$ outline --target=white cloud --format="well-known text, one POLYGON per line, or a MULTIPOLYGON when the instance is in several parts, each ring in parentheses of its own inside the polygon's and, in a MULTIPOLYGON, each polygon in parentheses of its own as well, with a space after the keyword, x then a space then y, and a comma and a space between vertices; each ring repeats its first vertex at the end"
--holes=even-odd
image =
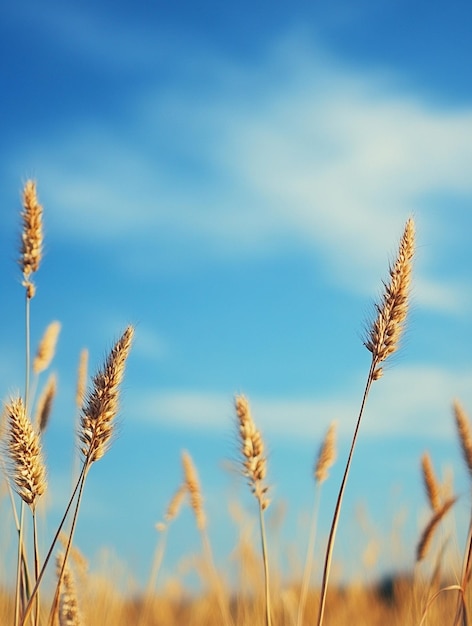
MULTIPOLYGON (((333 281, 351 290, 372 293, 397 243, 404 221, 413 211, 430 235, 451 227, 451 211, 434 211, 427 201, 436 194, 471 197, 472 191, 468 165, 472 160, 472 110, 441 110, 432 103, 396 88, 387 74, 353 71, 319 50, 301 46, 288 39, 251 68, 207 58, 207 73, 214 77, 195 94, 195 87, 184 80, 166 91, 150 82, 136 95, 123 129, 107 120, 92 124, 84 120, 49 148, 41 147, 33 160, 40 164, 39 175, 48 192, 56 225, 69 237, 106 241, 126 238, 137 251, 136 267, 143 271, 140 253, 151 245, 181 258, 235 258, 272 253, 295 246, 316 257, 333 281)), ((427 251, 417 294, 417 305, 453 309, 461 299, 461 285, 429 278, 427 251)))
MULTIPOLYGON (((409 436, 450 438, 454 436, 454 427, 451 408, 453 399, 457 398, 472 411, 472 394, 470 390, 471 371, 449 371, 433 366, 412 365, 407 367, 397 367, 387 371, 382 379, 372 386, 361 428, 364 436, 409 436)), ((295 439, 311 438, 315 441, 323 436, 328 425, 333 420, 337 420, 340 436, 347 438, 352 437, 362 397, 364 380, 358 378, 348 382, 347 389, 322 397, 304 397, 292 398, 255 396, 249 398, 254 419, 263 432, 269 437, 278 436, 295 439)), ((233 398, 230 394, 183 390, 164 391, 142 392, 133 401, 137 417, 157 426, 162 425, 185 429, 231 431, 234 420, 233 398)))

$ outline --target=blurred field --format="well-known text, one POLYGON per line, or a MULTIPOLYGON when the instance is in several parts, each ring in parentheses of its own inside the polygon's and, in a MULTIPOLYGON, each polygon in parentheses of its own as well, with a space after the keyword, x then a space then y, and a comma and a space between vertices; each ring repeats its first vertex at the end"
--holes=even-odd
MULTIPOLYGON (((272 487, 266 481, 268 461, 264 441, 246 396, 236 395, 234 406, 240 474, 254 497, 254 514, 258 521, 258 539, 247 543, 242 527, 240 543, 235 549, 238 584, 227 585, 228 572, 219 571, 215 563, 198 471, 189 452, 182 451, 183 478, 157 527, 158 540, 150 576, 144 589, 119 584, 114 569, 98 574, 92 571, 73 538, 90 467, 104 457, 112 443, 122 381, 135 330, 128 325, 88 384, 86 351, 81 356, 77 383, 76 458, 71 460, 72 486, 69 503, 50 546, 41 546, 40 529, 48 510, 37 507, 47 490, 47 473, 42 453, 42 434, 46 428, 56 391, 56 380, 52 375, 38 391, 38 376, 49 369, 61 328, 59 322, 51 322, 33 355, 29 340, 30 304, 36 293, 34 278, 40 266, 43 245, 42 212, 33 181, 27 181, 24 191, 23 229, 20 248, 20 262, 25 290, 25 395, 6 400, 0 426, 2 439, 0 520, 4 529, 14 527, 12 542, 16 544, 10 555, 3 555, 3 569, 8 571, 0 597, 0 626, 46 625, 51 626, 109 625, 164 626, 191 625, 258 626, 351 625, 465 625, 469 623, 469 582, 472 570, 472 530, 468 537, 462 555, 450 538, 454 531, 447 523, 457 499, 450 484, 443 484, 436 476, 433 461, 426 452, 420 461, 429 511, 416 545, 407 547, 415 568, 410 572, 368 584, 362 578, 363 564, 359 564, 359 579, 342 587, 330 576, 339 516, 355 444, 371 385, 383 376, 383 362, 397 349, 407 314, 415 231, 413 220, 407 220, 395 263, 391 264, 383 298, 375 305, 375 317, 363 340, 372 360, 328 539, 316 537, 321 488, 329 488, 329 469, 337 461, 336 426, 333 422, 321 443, 313 470, 314 502, 306 544, 302 574, 278 571, 270 552, 277 552, 266 532, 266 512, 272 503, 272 487), (177 572, 170 578, 159 577, 166 556, 167 532, 184 504, 191 508, 201 541, 190 557, 201 583, 200 591, 186 589, 177 572)), ((454 416, 466 466, 472 477, 472 432, 467 415, 457 400, 454 404, 454 416)), ((132 581, 133 571, 125 572, 132 581)), ((172 534, 168 541, 179 541, 172 534)))

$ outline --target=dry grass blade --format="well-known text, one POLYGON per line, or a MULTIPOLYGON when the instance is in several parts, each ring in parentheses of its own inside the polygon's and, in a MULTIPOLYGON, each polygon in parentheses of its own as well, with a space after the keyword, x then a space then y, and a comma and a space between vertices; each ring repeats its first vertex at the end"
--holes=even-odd
POLYGON ((440 522, 449 510, 456 502, 457 498, 453 497, 446 501, 436 513, 432 517, 421 535, 417 548, 417 562, 421 561, 426 555, 435 531, 440 522))
POLYGON ((57 342, 61 327, 60 322, 54 320, 47 328, 39 344, 33 363, 33 370, 37 375, 48 368, 54 356, 57 342))
POLYGON ((454 414, 459 437, 464 459, 466 463, 470 476, 472 477, 472 436, 469 421, 465 412, 460 403, 456 400, 453 405, 454 414))
POLYGON ((182 451, 182 465, 184 473, 185 485, 190 497, 190 503, 195 515, 196 523, 199 530, 205 529, 206 525, 206 517, 203 508, 203 501, 199 479, 196 468, 190 455, 187 451, 182 451))
POLYGON ((332 466, 336 459, 336 424, 333 422, 328 429, 324 440, 320 448, 320 449, 314 471, 315 479, 320 485, 328 476, 328 469, 332 466))
POLYGON ((39 434, 35 430, 26 414, 25 407, 21 397, 10 401, 6 406, 7 420, 7 449, 10 461, 8 470, 10 479, 16 491, 23 501, 34 510, 36 499, 42 495, 46 488, 46 473, 43 461, 39 434))
POLYGON ((115 345, 107 358, 103 368, 94 376, 92 389, 89 394, 82 412, 79 437, 83 444, 82 451, 88 465, 101 458, 105 453, 110 445, 113 432, 113 423, 119 407, 119 389, 124 373, 126 361, 131 347, 134 331, 133 327, 129 326, 115 345))
POLYGON ((428 453, 423 453, 421 460, 421 464, 424 484, 429 503, 433 512, 437 513, 441 507, 441 491, 440 486, 435 476, 432 464, 431 459, 428 453))
MULTIPOLYGON (((410 218, 407 222, 402 236, 396 261, 390 268, 390 282, 384 285, 385 289, 381 303, 375 305, 377 316, 371 326, 365 345, 372 355, 376 367, 398 349, 400 339, 408 311, 408 306, 415 238, 415 229, 413 220, 410 218)), ((381 368, 374 373, 374 381, 381 376, 381 368)))
POLYGON ((42 214, 43 210, 38 201, 35 182, 29 179, 24 186, 23 195, 23 203, 24 209, 22 213, 23 227, 21 237, 20 258, 19 262, 23 275, 23 286, 26 286, 28 299, 31 299, 35 293, 35 289, 34 285, 31 281, 31 275, 36 272, 39 268, 42 256, 43 237, 42 214))
POLYGON ((57 386, 57 379, 55 374, 51 374, 38 400, 34 422, 38 431, 42 433, 46 428, 51 414, 53 402, 56 394, 57 386))

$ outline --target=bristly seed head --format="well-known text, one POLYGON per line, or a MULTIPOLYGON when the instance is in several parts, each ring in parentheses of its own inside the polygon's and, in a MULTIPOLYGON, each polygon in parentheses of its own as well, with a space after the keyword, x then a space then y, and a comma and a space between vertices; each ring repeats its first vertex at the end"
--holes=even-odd
POLYGON ((54 356, 57 342, 61 328, 61 325, 59 321, 54 321, 48 325, 40 342, 37 351, 33 364, 33 370, 37 375, 48 368, 54 356))
POLYGON ((35 287, 31 280, 31 275, 36 272, 39 268, 42 256, 43 235, 42 216, 43 209, 38 201, 36 191, 36 185, 34 181, 28 180, 24 186, 23 195, 23 203, 24 209, 22 213, 23 227, 21 237, 20 259, 19 262, 23 275, 23 285, 26 289, 28 299, 31 299, 35 293, 35 287))
POLYGON ((384 284, 385 290, 381 303, 375 305, 377 316, 371 326, 364 344, 372 354, 374 369, 373 380, 377 380, 380 376, 378 365, 398 349, 400 339, 404 326, 408 310, 408 305, 415 240, 415 229, 413 221, 410 217, 407 222, 401 239, 397 258, 394 265, 390 267, 390 283, 384 284))
POLYGON ((334 421, 329 428, 320 449, 315 467, 315 472, 314 472, 316 481, 320 484, 328 477, 328 469, 332 466, 336 459, 336 424, 334 421))
POLYGON ((10 401, 5 408, 8 421, 7 425, 6 442, 7 451, 10 461, 8 469, 10 479, 15 489, 24 502, 34 511, 37 498, 43 494, 46 488, 46 472, 43 460, 39 433, 34 429, 27 415, 23 400, 19 397, 10 401))
POLYGON ((266 477, 267 465, 263 440, 260 432, 256 427, 250 411, 249 403, 245 396, 239 395, 235 397, 235 408, 238 421, 238 433, 241 446, 243 475, 247 477, 250 486, 255 496, 264 511, 268 506, 270 501, 267 497, 268 488, 263 482, 266 477))
POLYGON ((87 398, 82 411, 79 437, 83 444, 82 452, 88 465, 101 458, 105 453, 110 445, 114 427, 114 419, 118 411, 119 401, 119 389, 124 373, 126 361, 130 350, 134 333, 133 327, 129 326, 115 345, 108 357, 102 369, 94 376, 92 389, 87 398))
POLYGON ((186 489, 190 498, 190 504, 194 512, 194 513, 198 530, 204 530, 206 526, 206 518, 203 506, 203 501, 198 474, 192 459, 189 453, 183 450, 182 455, 182 464, 184 472, 184 478, 186 489))

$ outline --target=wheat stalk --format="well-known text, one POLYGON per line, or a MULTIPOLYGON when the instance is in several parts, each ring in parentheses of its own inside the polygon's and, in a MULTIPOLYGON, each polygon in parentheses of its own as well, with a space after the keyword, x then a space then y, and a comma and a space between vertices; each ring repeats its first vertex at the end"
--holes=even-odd
POLYGON ((415 229, 413 221, 410 217, 407 221, 401 238, 395 263, 389 267, 390 281, 384 284, 384 293, 380 303, 375 304, 376 316, 367 333, 364 344, 371 354, 371 363, 343 477, 339 491, 329 535, 326 551, 317 626, 322 626, 326 602, 326 598, 334 544, 343 499, 353 455, 364 410, 372 383, 380 379, 383 372, 381 364, 398 349, 408 310, 413 257, 415 245, 415 229))
POLYGON ((297 619, 297 626, 302 626, 311 575, 316 534, 321 488, 322 483, 327 479, 329 470, 336 459, 336 422, 330 424, 320 447, 314 468, 315 490, 315 495, 310 527, 304 570, 302 580, 298 610, 297 619))
POLYGON ((207 567, 216 590, 217 600, 225 624, 232 624, 232 619, 225 600, 221 581, 215 567, 212 550, 207 531, 207 527, 206 516, 203 507, 203 500, 199 477, 197 470, 190 455, 187 451, 183 451, 181 457, 184 476, 184 483, 190 499, 190 504, 195 516, 196 524, 200 534, 207 567))
POLYGON ((250 487, 258 502, 261 543, 265 582, 266 626, 271 626, 272 620, 268 557, 265 526, 264 521, 264 512, 271 502, 267 496, 268 488, 265 484, 267 469, 267 462, 264 444, 261 434, 254 423, 247 398, 242 395, 235 395, 235 408, 237 419, 238 435, 242 460, 242 473, 247 479, 250 487))
MULTIPOLYGON (((33 540, 35 579, 38 580, 39 572, 39 562, 37 528, 36 515, 35 515, 37 499, 46 491, 46 472, 43 460, 39 433, 34 429, 26 413, 25 406, 22 399, 19 397, 10 401, 6 406, 8 423, 7 430, 7 450, 9 458, 9 478, 21 500, 31 508, 33 522, 33 540)), ((17 579, 15 607, 15 625, 19 619, 19 609, 21 568, 24 557, 24 541, 23 537, 24 527, 22 509, 19 524, 17 579)), ((39 596, 36 596, 36 624, 39 616, 39 596)))

